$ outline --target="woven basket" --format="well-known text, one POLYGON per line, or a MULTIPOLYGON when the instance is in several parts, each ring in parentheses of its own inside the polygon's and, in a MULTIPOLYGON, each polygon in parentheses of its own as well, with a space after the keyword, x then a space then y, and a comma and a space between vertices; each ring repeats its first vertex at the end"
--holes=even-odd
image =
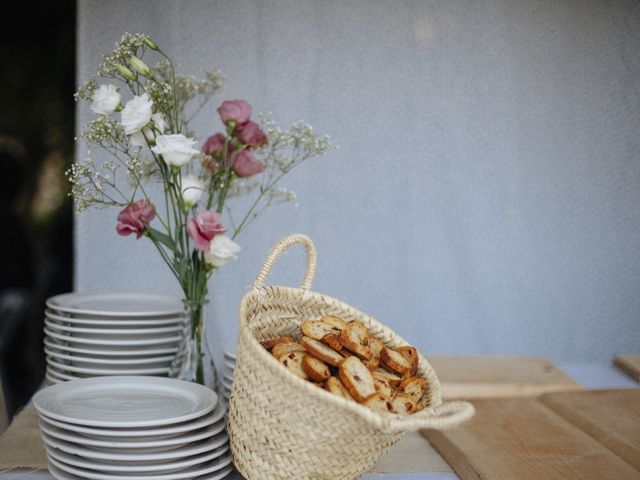
POLYGON ((420 355, 418 374, 428 380, 429 407, 415 414, 404 417, 376 413, 368 408, 328 392, 298 377, 282 366, 259 342, 265 339, 283 335, 298 335, 300 324, 306 319, 317 319, 326 315, 336 315, 348 320, 361 320, 374 336, 391 348, 409 344, 388 328, 364 313, 336 299, 310 291, 316 268, 316 252, 312 241, 306 236, 297 234, 286 237, 276 244, 269 254, 250 292, 242 299, 239 311, 240 333, 237 348, 237 360, 230 403, 228 428, 235 467, 249 480, 301 479, 354 479, 371 469, 381 455, 400 439, 405 432, 428 428, 447 428, 470 418, 475 411, 467 401, 442 403, 439 381, 431 365, 420 355), (305 278, 299 288, 263 285, 274 263, 285 250, 298 243, 305 247, 307 254, 305 278))

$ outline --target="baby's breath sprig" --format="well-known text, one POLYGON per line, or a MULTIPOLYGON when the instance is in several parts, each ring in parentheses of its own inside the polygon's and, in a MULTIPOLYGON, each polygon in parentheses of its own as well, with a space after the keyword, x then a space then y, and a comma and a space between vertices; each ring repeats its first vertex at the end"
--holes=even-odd
POLYGON ((82 138, 88 143, 99 146, 118 146, 123 149, 127 147, 129 138, 125 135, 123 127, 117 122, 107 117, 100 117, 87 123, 86 129, 81 134, 82 138))
POLYGON ((127 205, 130 201, 119 189, 116 184, 116 173, 119 167, 118 165, 106 162, 102 165, 105 171, 101 172, 97 170, 95 164, 90 157, 83 162, 79 162, 72 165, 65 173, 71 186, 71 190, 69 195, 73 197, 75 201, 75 212, 79 213, 91 207, 100 209, 115 206, 121 207, 127 205))
POLYGON ((143 56, 139 52, 147 46, 146 39, 146 35, 142 34, 135 34, 125 33, 117 43, 113 51, 103 57, 103 59, 98 69, 97 75, 104 77, 118 77, 120 73, 118 69, 118 65, 124 65, 128 64, 131 57, 143 56))

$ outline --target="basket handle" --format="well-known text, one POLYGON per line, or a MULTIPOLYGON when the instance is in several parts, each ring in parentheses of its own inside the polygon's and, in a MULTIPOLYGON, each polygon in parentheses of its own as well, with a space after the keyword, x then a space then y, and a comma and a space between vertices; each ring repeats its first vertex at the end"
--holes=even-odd
POLYGON ((311 239, 307 236, 303 234, 292 234, 278 241, 272 248, 264 262, 251 288, 256 289, 262 288, 274 264, 281 254, 296 244, 302 244, 306 251, 306 268, 304 278, 299 288, 306 290, 310 289, 315 276, 317 265, 317 254, 315 246, 311 239))
POLYGON ((392 420, 386 430, 390 432, 398 432, 415 431, 423 429, 446 429, 457 425, 471 418, 475 413, 475 409, 471 403, 457 400, 453 401, 445 402, 438 406, 433 408, 427 408, 422 411, 412 415, 392 420))

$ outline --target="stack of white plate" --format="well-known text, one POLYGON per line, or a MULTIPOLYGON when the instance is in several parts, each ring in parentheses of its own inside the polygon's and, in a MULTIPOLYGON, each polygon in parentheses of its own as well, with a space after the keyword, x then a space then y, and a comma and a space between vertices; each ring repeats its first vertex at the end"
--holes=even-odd
POLYGON ((49 298, 45 315, 45 351, 47 359, 47 380, 51 384, 85 377, 119 375, 136 375, 167 376, 186 332, 187 319, 182 302, 178 298, 165 295, 141 293, 69 293, 49 298))
POLYGON ((228 404, 232 388, 233 378, 233 373, 235 369, 236 365, 236 354, 228 350, 224 350, 224 363, 222 383, 222 389, 221 394, 227 404, 228 404))
POLYGON ((125 376, 114 376, 103 378, 91 378, 62 383, 45 388, 34 396, 33 403, 39 414, 41 433, 47 455, 50 473, 57 479, 128 480, 152 477, 156 480, 173 480, 199 478, 213 480, 225 478, 232 471, 225 417, 226 407, 213 391, 196 384, 168 378, 125 376))

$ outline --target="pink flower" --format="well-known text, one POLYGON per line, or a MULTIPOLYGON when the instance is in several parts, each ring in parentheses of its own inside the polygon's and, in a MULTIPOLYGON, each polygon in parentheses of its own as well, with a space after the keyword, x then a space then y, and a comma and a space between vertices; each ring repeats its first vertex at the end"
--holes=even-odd
POLYGON ((243 125, 248 122, 252 112, 251 106, 246 102, 242 100, 228 100, 223 102, 221 106, 217 110, 224 124, 226 125, 233 121, 238 126, 243 125))
POLYGON ((244 144, 248 145, 249 147, 254 148, 261 146, 267 143, 268 141, 266 134, 265 134, 257 123, 252 121, 248 121, 240 130, 238 135, 238 139, 244 144))
POLYGON ((220 220, 220 214, 214 211, 205 211, 198 214, 187 222, 187 233, 193 240, 197 249, 203 251, 209 251, 211 241, 216 235, 224 233, 226 230, 220 220))
POLYGON ((258 160, 247 150, 243 150, 237 153, 233 166, 234 171, 238 177, 249 177, 264 171, 264 164, 258 160))
MULTIPOLYGON (((215 157, 223 152, 225 143, 225 136, 221 133, 216 133, 208 138, 205 142, 202 147, 202 153, 215 157)), ((230 149, 230 142, 229 147, 230 149)))
POLYGON ((144 231, 146 225, 150 223, 155 217, 156 214, 154 205, 142 199, 126 206, 118 215, 117 219, 118 221, 116 229, 119 235, 126 236, 132 233, 136 234, 137 238, 141 237, 144 231))

